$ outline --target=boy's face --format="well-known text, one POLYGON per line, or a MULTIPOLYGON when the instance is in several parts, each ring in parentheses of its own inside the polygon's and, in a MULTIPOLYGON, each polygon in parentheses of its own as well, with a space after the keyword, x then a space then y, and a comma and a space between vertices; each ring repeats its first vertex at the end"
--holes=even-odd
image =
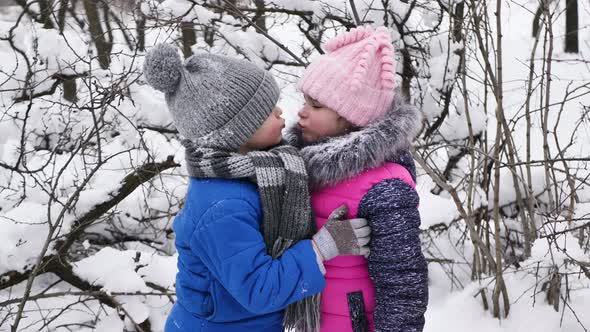
POLYGON ((344 135, 353 125, 333 110, 323 105, 307 95, 304 95, 305 99, 304 107, 298 112, 299 118, 298 126, 301 130, 303 140, 308 143, 311 143, 323 138, 344 135))
POLYGON ((275 107, 269 116, 261 126, 246 143, 243 147, 242 151, 263 150, 279 144, 283 138, 281 132, 285 125, 285 120, 281 117, 282 111, 279 107, 275 107))

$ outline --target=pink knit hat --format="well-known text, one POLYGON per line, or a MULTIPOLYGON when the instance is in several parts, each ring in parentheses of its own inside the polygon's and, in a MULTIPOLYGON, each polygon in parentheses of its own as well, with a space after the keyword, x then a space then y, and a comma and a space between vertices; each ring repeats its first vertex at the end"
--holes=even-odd
POLYGON ((301 91, 316 100, 323 105, 332 109, 349 121, 358 126, 364 126, 383 115, 391 106, 394 95, 396 65, 393 55, 394 51, 389 33, 385 27, 380 27, 375 30, 368 26, 356 28, 341 34, 325 43, 323 48, 327 53, 320 56, 307 67, 297 87, 301 91))

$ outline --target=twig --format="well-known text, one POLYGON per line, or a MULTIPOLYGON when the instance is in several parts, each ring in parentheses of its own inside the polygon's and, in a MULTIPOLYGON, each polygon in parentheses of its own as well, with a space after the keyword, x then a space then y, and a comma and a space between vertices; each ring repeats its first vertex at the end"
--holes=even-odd
POLYGON ((491 265, 495 267, 497 263, 489 250, 481 240, 478 235, 475 229, 475 225, 473 224, 473 220, 469 217, 462 205, 462 203, 455 189, 449 185, 437 175, 431 167, 427 165, 420 155, 412 148, 412 154, 417 163, 421 166, 434 181, 437 184, 447 191, 451 196, 459 212, 466 222, 469 230, 471 239, 475 245, 481 249, 489 263, 491 265))
MULTIPOLYGON (((97 205, 90 211, 74 222, 75 227, 68 235, 65 241, 59 242, 56 246, 57 254, 50 256, 44 257, 49 248, 54 233, 58 228, 58 221, 51 226, 41 251, 38 256, 33 269, 21 274, 14 272, 13 277, 20 281, 26 279, 27 283, 23 297, 19 305, 14 322, 11 328, 13 332, 17 331, 18 325, 23 314, 24 306, 30 295, 33 281, 40 272, 50 272, 58 273, 62 270, 55 267, 59 266, 63 267, 63 257, 69 248, 77 238, 89 225, 130 194, 141 184, 150 179, 156 174, 166 169, 178 166, 170 156, 167 161, 163 163, 149 163, 141 167, 133 173, 128 175, 123 181, 121 187, 115 196, 108 201, 97 205)), ((103 164, 107 162, 110 158, 106 158, 104 162, 97 165, 78 188, 77 192, 73 194, 62 210, 61 215, 63 215, 67 209, 75 199, 77 195, 103 164)), ((7 281, 0 282, 0 289, 15 282, 9 278, 7 281)), ((111 158, 118 154, 114 154, 111 158)))
MULTIPOLYGON (((28 301, 36 301, 41 299, 45 299, 57 297, 72 296, 84 296, 97 297, 110 295, 111 296, 174 296, 177 294, 174 292, 111 292, 107 293, 104 291, 65 291, 61 292, 57 292, 40 294, 29 296, 28 301)), ((0 307, 18 303, 23 300, 21 298, 16 298, 0 302, 0 307)))
POLYGON ((308 64, 302 60, 284 45, 271 36, 263 29, 259 27, 251 20, 231 2, 227 0, 222 0, 226 5, 231 8, 246 21, 250 25, 254 27, 257 31, 271 41, 281 49, 290 55, 294 59, 302 65, 307 66, 308 64))
POLYGON ((363 25, 362 24, 362 23, 358 13, 357 10, 354 0, 349 0, 349 1, 353 15, 354 18, 357 26, 363 25))

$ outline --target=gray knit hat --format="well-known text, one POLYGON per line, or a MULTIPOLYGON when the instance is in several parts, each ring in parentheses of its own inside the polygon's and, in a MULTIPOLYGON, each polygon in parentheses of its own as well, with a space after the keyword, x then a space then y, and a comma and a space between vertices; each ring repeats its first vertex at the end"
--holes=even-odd
POLYGON ((202 54, 194 55, 186 59, 183 64, 177 48, 168 44, 159 44, 151 49, 146 56, 144 66, 144 74, 149 84, 156 89, 165 92, 166 101, 179 133, 199 146, 235 151, 249 139, 271 113, 279 98, 279 88, 271 74, 249 62, 212 54, 202 54))

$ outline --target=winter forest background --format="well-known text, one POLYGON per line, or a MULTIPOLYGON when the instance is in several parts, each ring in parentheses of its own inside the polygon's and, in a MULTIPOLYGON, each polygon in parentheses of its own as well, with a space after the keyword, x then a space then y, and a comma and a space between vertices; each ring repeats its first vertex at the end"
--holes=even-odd
POLYGON ((181 145, 161 94, 147 85, 140 71, 146 50, 158 42, 176 43, 186 56, 203 51, 245 58, 273 72, 283 89, 280 103, 292 124, 303 99, 294 86, 305 65, 321 52, 320 45, 336 33, 361 24, 389 26, 396 50, 398 87, 423 111, 423 128, 411 151, 417 161, 424 252, 429 262, 430 302, 426 319, 426 332, 519 331, 589 331, 590 323, 590 2, 583 0, 321 0, 0 0, 0 331, 161 331, 174 299, 176 260, 171 223, 182 205, 187 182, 181 145))

